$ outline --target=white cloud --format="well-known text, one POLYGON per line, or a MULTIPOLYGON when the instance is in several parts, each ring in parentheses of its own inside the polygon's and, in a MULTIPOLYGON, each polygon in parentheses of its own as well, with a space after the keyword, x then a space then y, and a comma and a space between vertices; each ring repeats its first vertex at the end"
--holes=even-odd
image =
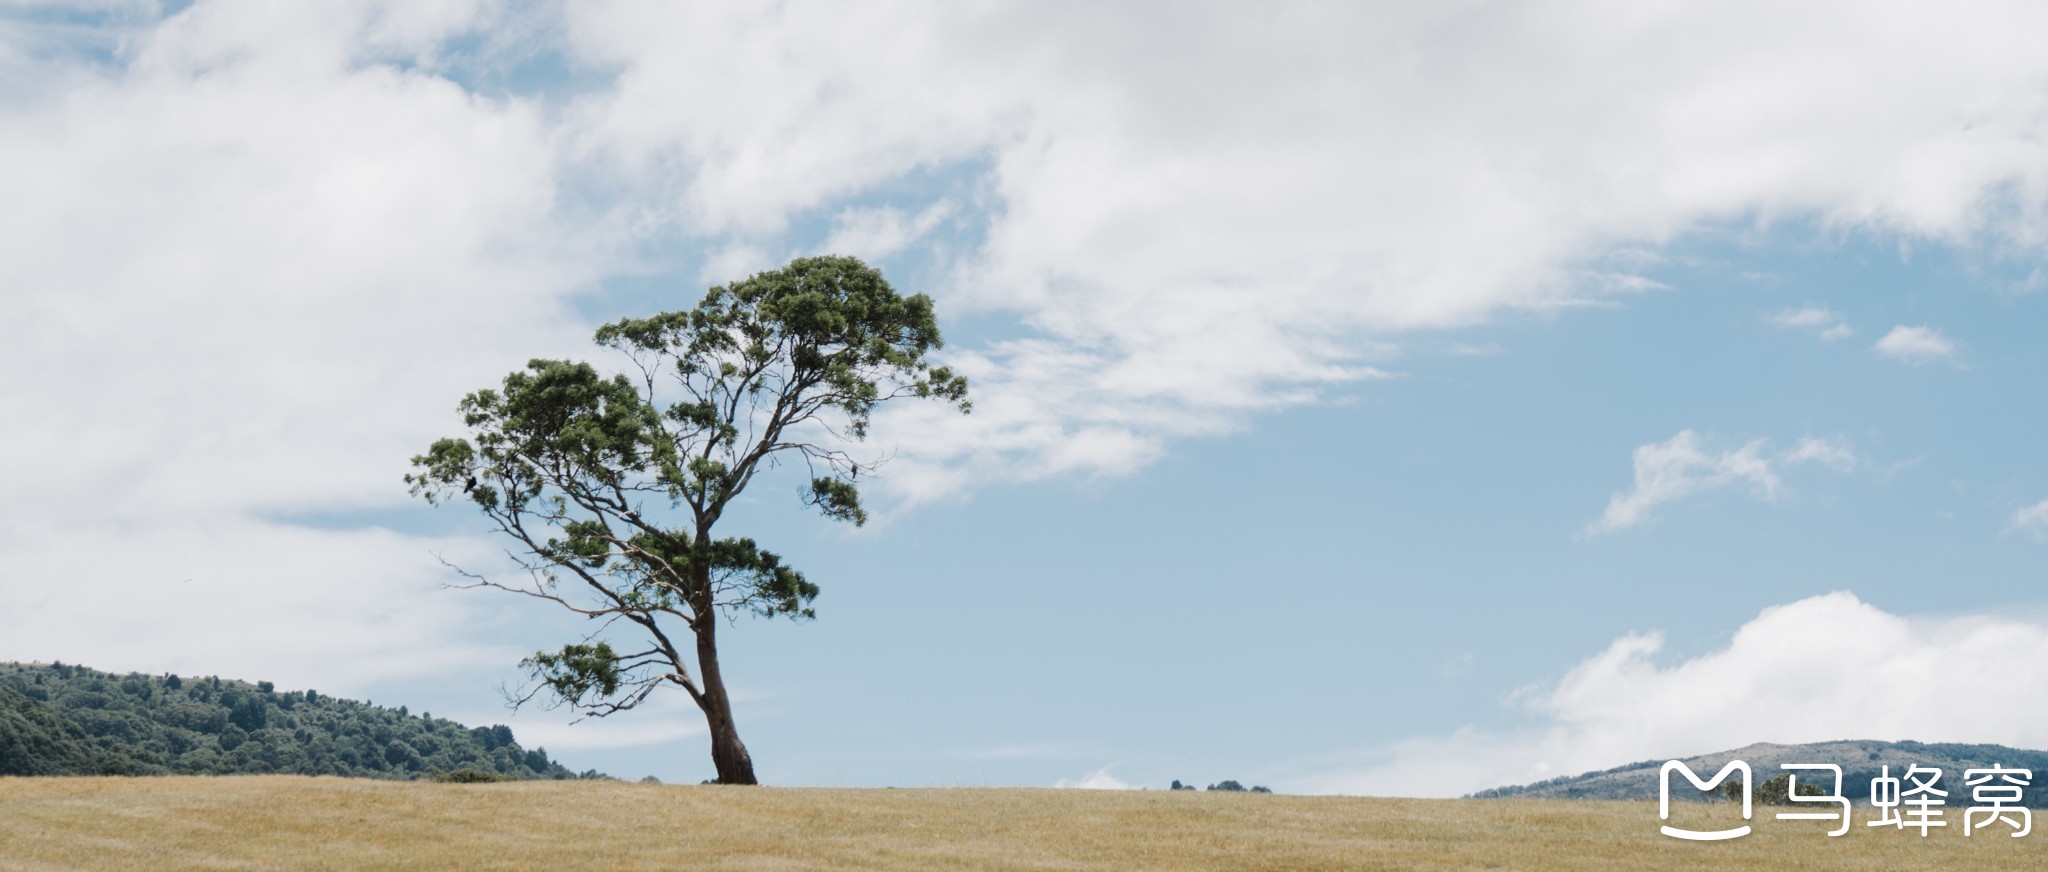
POLYGON ((435 75, 377 61, 402 55, 411 61, 459 24, 446 5, 288 7, 202 3, 125 43, 114 66, 64 66, 59 91, 9 96, 0 110, 0 263, 6 290, 0 293, 0 406, 34 411, 0 432, 0 642, 0 659, 73 659, 103 668, 207 672, 343 691, 438 670, 504 669, 523 652, 478 643, 496 606, 437 589, 450 576, 427 555, 434 549, 487 566, 496 552, 472 541, 310 527, 277 520, 278 516, 363 510, 401 502, 407 458, 457 426, 453 401, 535 356, 586 347, 581 330, 563 318, 563 295, 596 275, 603 248, 555 212, 557 151, 544 116, 527 102, 482 99, 435 75))
POLYGON ((1052 786, 1057 789, 1129 790, 1138 790, 1138 786, 1123 781, 1109 774, 1107 766, 1093 772, 1079 779, 1061 779, 1052 786))
MULTIPOLYGON (((368 3, 299 8, 204 1, 152 28, 139 10, 122 19, 113 65, 44 52, 8 57, 48 74, 12 117, 11 228, 26 287, 62 287, 104 303, 108 287, 210 288, 200 300, 161 291, 146 315, 92 329, 158 361, 183 354, 172 335, 130 342, 176 311, 203 329, 179 332, 245 380, 261 369, 226 361, 220 332, 277 343, 284 330, 249 331, 225 301, 257 295, 274 314, 383 323, 375 338, 345 329, 340 345, 433 350, 433 367, 392 355, 390 372, 450 374, 448 381, 398 385, 398 397, 441 397, 457 379, 440 357, 480 353, 516 358, 553 347, 568 324, 552 306, 604 272, 600 251, 683 241, 712 282, 775 264, 798 247, 782 234, 797 221, 832 216, 831 243, 881 254, 920 244, 940 220, 983 231, 936 292, 947 313, 988 306, 1018 314, 1037 336, 976 349, 981 417, 934 429, 922 414, 883 416, 877 435, 899 442, 901 463, 883 482, 911 496, 955 491, 982 479, 1125 471, 1159 455, 1173 438, 1227 431, 1260 411, 1314 400, 1340 384, 1385 375, 1365 349, 1391 335, 1637 292, 1649 281, 1615 253, 1648 251, 1702 223, 1787 217, 1940 241, 2027 244, 2048 237, 2048 120, 2034 111, 2034 84, 2048 64, 2019 34, 2045 11, 2023 4, 1930 28, 1907 14, 1791 15, 1769 4, 1645 7, 1623 17, 1600 5, 1482 13, 1457 7, 1248 10, 1232 4, 1182 4, 1165 18, 1112 6, 899 8, 580 3, 558 9, 565 33, 538 32, 514 48, 566 51, 577 68, 606 71, 563 105, 477 97, 448 80, 452 39, 514 26, 489 3, 368 3), (565 187, 593 200, 570 222, 556 199, 565 187), (360 294, 342 314, 306 308, 343 290, 360 294), (929 190, 900 182, 951 174, 961 182, 929 190), (488 307, 448 288, 497 289, 488 307), (1926 70, 1901 71, 1896 56, 1927 58, 1926 70)), ((317 406, 342 397, 314 388, 291 402, 317 406)), ((264 466, 341 470, 293 457, 264 466)), ((337 473, 336 487, 380 479, 337 473)))
POLYGON ((1929 618, 1892 615, 1843 591, 1766 609, 1736 632, 1727 647, 1676 663, 1660 664, 1661 633, 1628 634, 1568 671, 1556 684, 1519 690, 1510 702, 1541 718, 1540 726, 1522 731, 1459 730, 1445 736, 1404 741, 1381 750, 1368 764, 1346 771, 1298 779, 1289 786, 1304 791, 1430 796, 1454 795, 1652 759, 1667 759, 1726 750, 1757 742, 1796 743, 1849 739, 1995 743, 2019 747, 2048 747, 2048 700, 2022 691, 2048 680, 2048 622, 2002 615, 1929 618))
POLYGON ((1810 306, 1798 309, 1780 311, 1767 317, 1767 321, 1777 326, 1795 328, 1821 328, 1840 322, 1840 317, 1830 309, 1810 306))
POLYGON ((841 211, 835 219, 833 229, 822 249, 827 252, 850 255, 873 261, 895 254, 927 234, 956 211, 951 201, 941 200, 912 215, 894 207, 851 208, 841 211))
POLYGON ((1612 495, 1603 516, 1586 527, 1586 534, 1596 534, 1633 528, 1649 520, 1652 508, 1703 491, 1716 490, 1736 483, 1748 483, 1759 498, 1773 501, 1783 487, 1779 470, 1814 462, 1839 471, 1849 471, 1857 460, 1847 444, 1805 436, 1792 449, 1775 455, 1767 454, 1765 440, 1753 440, 1737 448, 1714 452, 1696 432, 1687 428, 1664 442, 1644 444, 1633 451, 1634 483, 1629 491, 1612 495))
POLYGON ((508 665, 526 653, 508 640, 485 641, 476 629, 507 629, 501 610, 510 603, 439 589, 448 576, 433 554, 479 566, 492 564, 493 551, 465 539, 430 539, 375 529, 344 531, 318 530, 207 512, 161 518, 13 517, 0 535, 0 552, 7 555, 0 624, 0 659, 61 660, 108 670, 222 675, 359 696, 379 680, 397 680, 508 665))
POLYGON ((698 282, 708 287, 738 280, 783 265, 787 259, 771 253, 759 245, 735 241, 705 255, 703 264, 697 275, 698 282))
POLYGON ((1792 448, 1779 457, 1779 462, 1782 466, 1791 467, 1809 463, 1817 463, 1839 472, 1848 472, 1856 466, 1857 459, 1852 449, 1843 442, 1803 436, 1792 448))
POLYGON ((2048 499, 2015 511, 2008 524, 2007 530, 2025 532, 2038 539, 2048 537, 2048 499))
POLYGON ((1841 315, 1830 308, 1815 306, 1807 306, 1799 308, 1783 310, 1766 316, 1765 321, 1777 327, 1813 331, 1822 342, 1831 342, 1853 334, 1853 329, 1849 327, 1841 315))
POLYGON ((592 273, 570 255, 581 233, 554 220, 553 153, 540 117, 528 105, 477 100, 445 80, 378 67, 352 68, 341 41, 279 24, 269 16, 203 15, 205 5, 140 45, 131 71, 72 90, 59 105, 13 114, 0 128, 0 168, 11 196, 0 220, 10 291, 0 301, 0 336, 12 364, 0 376, 0 396, 15 407, 39 409, 38 426, 9 431, 0 483, 24 502, 96 493, 124 511, 188 508, 332 509, 390 501, 406 457, 423 447, 427 422, 449 422, 453 399, 536 354, 582 342, 558 323, 562 293, 592 273), (48 462, 63 455, 94 458, 77 466, 48 462), (258 50, 274 38, 302 52, 258 50))
MULTIPOLYGON (((1777 4, 1570 5, 1529 8, 1310 6, 1252 12, 1233 4, 1180 3, 1164 15, 1105 4, 871 8, 815 4, 725 7, 610 1, 570 8, 574 49, 591 64, 621 69, 618 87, 578 104, 578 147, 658 194, 678 231, 708 239, 769 237, 858 193, 952 169, 969 180, 924 202, 953 198, 986 233, 937 293, 946 313, 971 305, 1017 312, 1064 358, 1122 390, 1078 391, 1013 372, 1045 372, 1037 344, 985 347, 984 404, 1040 411, 934 431, 922 416, 879 421, 878 432, 904 434, 903 465, 941 466, 916 484, 1038 475, 1079 461, 1057 455, 1072 434, 1109 427, 1124 434, 1085 455, 1098 472, 1141 465, 1173 437, 1230 428, 1259 410, 1312 399, 1345 381, 1361 341, 1628 294, 1646 279, 1610 254, 1656 247, 1703 224, 1812 219, 1833 232, 1871 231, 1945 243, 2033 246, 2048 236, 2048 117, 2036 108, 2047 61, 2023 36, 2048 10, 2021 3, 1963 11, 1933 27, 1909 11, 1811 7, 1790 16, 1777 4)), ((1829 340, 1848 335, 1840 323, 1813 328, 1829 340)))
POLYGON ((1899 325, 1895 327, 1873 345, 1873 350, 1880 354, 1905 362, 1917 364, 1950 357, 1956 350, 1954 343, 1939 330, 1927 327, 1899 325))

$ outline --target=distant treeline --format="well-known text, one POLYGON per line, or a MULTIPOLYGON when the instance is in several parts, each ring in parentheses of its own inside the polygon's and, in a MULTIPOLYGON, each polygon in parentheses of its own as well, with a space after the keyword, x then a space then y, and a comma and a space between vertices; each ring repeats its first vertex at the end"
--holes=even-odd
POLYGON ((456 722, 304 691, 277 691, 270 682, 249 683, 206 677, 115 675, 71 665, 0 663, 0 775, 292 774, 411 779, 456 773, 518 779, 603 778, 594 770, 579 775, 550 760, 543 749, 523 750, 506 725, 470 728, 456 722))
MULTIPOLYGON (((1244 792, 1268 794, 1273 792, 1265 786, 1254 786, 1248 789, 1236 780, 1226 780, 1209 786, 1205 789, 1209 791, 1232 792, 1244 792)), ((1191 784, 1184 784, 1177 779, 1172 781, 1169 790, 1176 791, 1192 791, 1198 789, 1191 784)))

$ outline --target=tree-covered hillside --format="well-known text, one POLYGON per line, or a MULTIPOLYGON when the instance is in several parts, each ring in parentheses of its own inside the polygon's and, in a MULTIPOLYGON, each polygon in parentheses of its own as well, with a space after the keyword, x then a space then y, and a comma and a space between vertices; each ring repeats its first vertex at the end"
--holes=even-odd
POLYGON ((0 775, 135 774, 151 771, 151 767, 138 761, 124 749, 104 747, 59 715, 55 709, 15 691, 10 685, 0 683, 0 775))
POLYGON ((521 749, 506 726, 468 728, 455 722, 303 691, 277 691, 271 684, 173 676, 113 675, 71 665, 0 663, 0 775, 129 774, 231 774, 284 773, 406 779, 467 769, 521 779, 600 777, 595 771, 577 775, 549 759, 542 749, 521 749))

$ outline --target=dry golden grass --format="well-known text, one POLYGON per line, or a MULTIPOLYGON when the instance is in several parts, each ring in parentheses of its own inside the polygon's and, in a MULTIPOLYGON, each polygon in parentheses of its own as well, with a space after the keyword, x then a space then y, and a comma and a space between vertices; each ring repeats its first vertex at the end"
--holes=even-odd
MULTIPOLYGON (((564 782, 465 785, 270 776, 207 778, 0 778, 0 869, 336 869, 340 868, 861 869, 1586 869, 1761 868, 1784 869, 2033 869, 2048 861, 2048 832, 2018 840, 1991 833, 1966 839, 1953 827, 1929 836, 1858 826, 1844 839, 1826 838, 1826 825, 1775 821, 1759 807, 1754 836, 1723 843, 1683 843, 1658 834, 1655 804, 1542 800, 1408 800, 1173 792, 1107 792, 1024 789, 779 789, 564 782)), ((1690 806, 1687 815, 1734 814, 1728 807, 1690 806)))

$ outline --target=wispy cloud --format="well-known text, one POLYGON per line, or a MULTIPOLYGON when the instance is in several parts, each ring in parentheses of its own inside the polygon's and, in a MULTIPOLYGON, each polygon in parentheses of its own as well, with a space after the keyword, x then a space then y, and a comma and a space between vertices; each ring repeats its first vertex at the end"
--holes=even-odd
POLYGON ((1554 684, 1525 687, 1509 697, 1509 705, 1542 719, 1540 725, 1521 731, 1493 731, 1467 727, 1445 735, 1403 741, 1368 754, 1347 770, 1282 782, 1302 791, 1439 797, 1588 771, 1648 759, 1667 759, 1735 748, 1757 742, 1798 743, 1846 739, 1978 742, 2030 747, 2048 746, 2048 697, 2018 691, 2048 682, 2048 622, 2000 615, 1929 618, 1895 616, 1846 592, 1836 592, 1766 609, 1735 632, 1727 646, 1678 663, 1659 663, 1666 642, 1661 632, 1629 633, 1571 669, 1554 684))
POLYGON ((893 255, 925 236, 956 211, 952 201, 942 199, 913 214, 895 207, 850 208, 841 211, 834 221, 832 232, 822 247, 822 251, 876 260, 893 255))
POLYGON ((1852 335, 1854 331, 1840 314, 1828 307, 1816 306, 1807 306, 1799 308, 1783 310, 1765 316, 1766 323, 1782 328, 1803 330, 1815 333, 1822 342, 1830 342, 1852 335))
POLYGON ((1630 529, 1648 521, 1653 508, 1698 493, 1746 482, 1760 499, 1774 500, 1783 488, 1779 471, 1813 462, 1838 471, 1849 471, 1858 461, 1852 449, 1845 443, 1806 436, 1786 452, 1770 453, 1765 440, 1753 440, 1736 448, 1716 451, 1696 432, 1687 428, 1666 441, 1642 445, 1633 451, 1634 482, 1630 490, 1612 495, 1603 515, 1584 530, 1589 535, 1630 529))
POLYGON ((1779 456, 1779 463, 1785 467, 1793 467, 1808 463, 1817 463, 1839 472, 1848 472, 1856 466, 1858 460, 1853 451, 1845 442, 1809 437, 1802 437, 1792 448, 1779 456))
POLYGON ((1873 345, 1873 350, 1882 355, 1904 362, 1914 364, 1926 363, 1951 357, 1957 352, 1954 342, 1937 329, 1921 326, 1900 325, 1895 327, 1873 345))
POLYGON ((2037 539, 2048 538, 2048 498, 2042 501, 2016 510, 2010 519, 2007 528, 2008 532, 2024 532, 2037 539))

